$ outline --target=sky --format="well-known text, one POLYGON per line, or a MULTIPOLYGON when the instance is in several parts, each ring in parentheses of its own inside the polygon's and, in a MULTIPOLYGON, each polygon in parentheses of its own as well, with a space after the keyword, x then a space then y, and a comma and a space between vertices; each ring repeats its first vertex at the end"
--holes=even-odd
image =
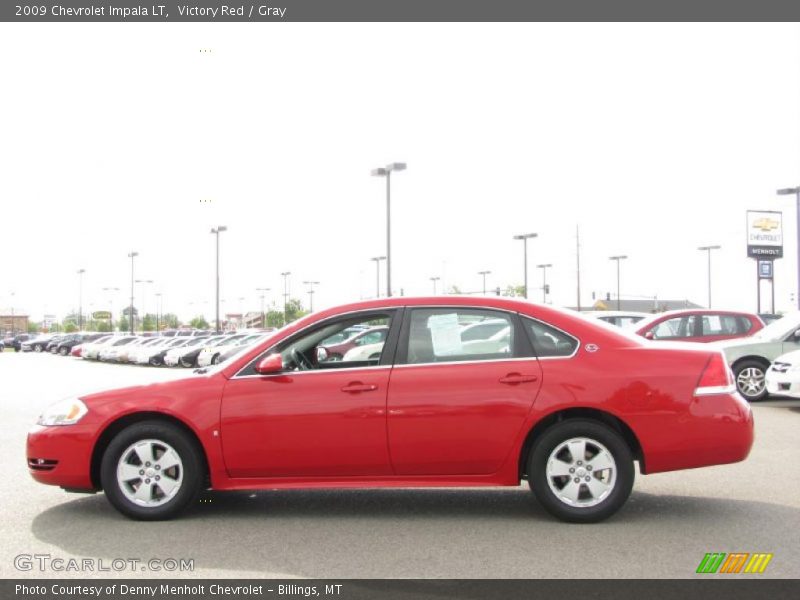
MULTIPOLYGON (((797 287, 797 233, 794 197, 775 195, 776 189, 800 184, 800 24, 387 24, 214 23, 0 24, 0 220, 4 223, 0 264, 0 311, 11 306, 39 321, 45 313, 62 317, 79 306, 81 268, 83 310, 118 310, 130 302, 130 251, 137 251, 135 278, 154 281, 135 288, 136 308, 151 312, 160 292, 163 310, 187 319, 214 313, 215 246, 211 228, 223 224, 220 260, 222 312, 260 311, 259 288, 271 288, 265 302, 282 306, 283 272, 290 271, 290 295, 309 301, 303 281, 317 281, 314 309, 376 296, 375 257, 386 253, 385 180, 370 176, 371 169, 401 160, 409 168, 392 176, 392 280, 396 294, 424 295, 454 286, 465 292, 482 291, 480 271, 488 269, 487 288, 523 284, 523 251, 514 234, 538 233, 529 243, 529 297, 541 301, 541 263, 548 263, 549 303, 576 305, 576 227, 581 229, 581 304, 616 292, 616 268, 608 256, 625 253, 620 284, 622 298, 686 299, 707 304, 707 264, 699 245, 719 244, 711 266, 713 307, 756 310, 755 263, 746 257, 745 214, 747 209, 783 210, 785 257, 776 263, 775 309, 791 310, 797 287)), ((763 285, 764 310, 769 310, 769 288, 763 285)))

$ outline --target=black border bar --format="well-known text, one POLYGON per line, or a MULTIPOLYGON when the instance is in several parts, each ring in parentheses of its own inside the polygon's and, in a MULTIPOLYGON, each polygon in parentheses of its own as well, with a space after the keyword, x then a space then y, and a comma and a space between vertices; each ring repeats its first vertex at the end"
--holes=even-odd
POLYGON ((151 2, 131 0, 1 0, 0 5, 0 22, 258 22, 497 22, 518 21, 541 22, 634 22, 649 21, 708 22, 800 21, 800 3, 783 0, 233 0, 229 2, 157 0, 151 2), (222 12, 222 5, 236 9, 222 12), (275 11, 263 11, 260 7, 279 9, 275 11))
POLYGON ((800 597, 800 581, 784 579, 763 579, 759 576, 721 576, 711 575, 696 579, 670 580, 561 580, 547 579, 535 580, 405 579, 401 580, 381 579, 278 580, 262 579, 27 579, 1 580, 0 597, 4 599, 69 600, 259 600, 263 599, 300 600, 315 598, 330 600, 429 600, 461 599, 466 600, 579 598, 583 599, 646 600, 709 598, 723 598, 727 600, 762 599, 779 600, 800 597), (156 593, 121 593, 122 585, 139 588, 154 588, 156 593), (30 592, 31 588, 38 588, 42 593, 30 592), (228 588, 229 593, 221 593, 220 588, 228 588), (74 591, 84 586, 87 592, 74 591), (170 590, 178 587, 179 594, 170 590), (26 586, 22 592, 18 586, 26 586), (169 588, 165 594, 163 586, 169 588))

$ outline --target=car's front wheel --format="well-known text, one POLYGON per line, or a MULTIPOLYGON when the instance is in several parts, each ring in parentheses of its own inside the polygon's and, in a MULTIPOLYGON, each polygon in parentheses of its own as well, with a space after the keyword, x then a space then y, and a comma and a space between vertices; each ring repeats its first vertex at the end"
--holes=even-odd
POLYGON ((145 421, 129 426, 114 437, 103 455, 101 466, 101 482, 108 500, 121 513, 132 518, 142 520, 162 520, 172 518, 196 501, 204 478, 203 462, 200 449, 190 435, 175 425, 160 421, 145 421))
POLYGON ((186 358, 180 358, 179 361, 180 366, 186 368, 190 368, 194 366, 194 360, 193 360, 186 358))
POLYGON ((742 396, 750 402, 759 400, 763 398, 767 395, 766 382, 766 373, 767 367, 762 363, 756 360, 746 360, 739 363, 735 366, 734 373, 737 389, 742 396))
POLYGON ((37 344, 35 345, 34 346, 34 351, 37 352, 42 352, 43 348, 41 344, 37 344))
POLYGON ((618 511, 629 497, 634 479, 634 467, 632 454, 627 444, 617 432, 602 423, 586 419, 571 419, 559 423, 546 430, 535 443, 529 455, 528 476, 530 486, 537 499, 549 513, 565 521, 581 523, 597 522, 606 519, 618 511))
POLYGON ((63 356, 67 356, 69 352, 69 349, 66 347, 61 347, 59 350, 60 355, 63 356))

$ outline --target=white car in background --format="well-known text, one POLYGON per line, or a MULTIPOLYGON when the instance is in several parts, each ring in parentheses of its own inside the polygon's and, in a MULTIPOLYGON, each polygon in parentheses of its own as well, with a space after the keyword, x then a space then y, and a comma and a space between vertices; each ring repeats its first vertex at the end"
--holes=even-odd
POLYGON ((84 359, 99 360, 99 355, 101 351, 110 347, 121 340, 127 339, 129 340, 133 338, 131 336, 113 335, 107 338, 85 345, 82 351, 81 357, 84 359))
POLYGON ((136 364, 149 364, 155 366, 162 364, 162 360, 159 356, 168 348, 176 347, 184 345, 193 338, 187 337, 167 337, 165 338, 156 338, 155 343, 145 343, 137 346, 131 349, 128 355, 128 362, 136 364))
POLYGON ((197 366, 202 367, 218 363, 220 353, 228 349, 228 347, 249 336, 246 334, 235 334, 237 335, 228 336, 223 340, 212 346, 206 346, 199 354, 197 358, 197 366))
POLYGON ((767 393, 770 395, 783 396, 795 398, 800 398, 800 350, 795 350, 779 356, 775 359, 767 370, 765 376, 767 393))
POLYGON ((102 346, 97 356, 98 360, 103 361, 112 361, 116 362, 122 348, 131 344, 138 343, 146 339, 133 336, 123 336, 125 337, 120 337, 109 344, 102 346))
POLYGON ((654 316, 650 313, 630 311, 587 311, 580 314, 590 316, 619 327, 626 328, 640 321, 645 318, 654 316))
POLYGON ((164 365, 172 367, 179 365, 186 368, 194 367, 197 356, 204 346, 212 346, 224 340, 226 336, 215 336, 213 337, 208 337, 190 338, 190 340, 186 345, 169 349, 164 356, 164 365))

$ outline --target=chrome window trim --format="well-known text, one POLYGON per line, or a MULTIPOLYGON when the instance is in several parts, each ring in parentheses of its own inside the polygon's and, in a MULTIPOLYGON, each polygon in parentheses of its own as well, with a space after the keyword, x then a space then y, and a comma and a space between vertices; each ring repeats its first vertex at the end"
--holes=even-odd
POLYGON ((250 375, 244 375, 232 377, 231 379, 244 379, 257 378, 262 379, 280 377, 290 377, 298 375, 325 374, 343 372, 347 372, 359 370, 377 370, 379 369, 390 370, 394 367, 387 365, 376 365, 374 366, 323 369, 297 371, 285 371, 263 375, 262 374, 250 375))
MULTIPOLYGON (((310 328, 314 327, 323 323, 328 320, 336 319, 343 317, 365 313, 371 313, 389 310, 396 311, 406 306, 404 305, 389 305, 389 306, 365 309, 361 309, 338 314, 322 320, 316 321, 306 326, 266 348, 264 352, 267 352, 290 337, 301 334, 310 328)), ((263 377, 268 377, 271 375, 241 375, 242 371, 248 368, 256 358, 250 361, 232 376, 230 380, 242 378, 263 377)), ((358 368, 374 368, 378 367, 391 368, 391 366, 383 365, 378 365, 374 367, 359 367, 335 369, 320 369, 315 371, 352 370, 358 368)), ((288 371, 275 374, 278 375, 298 372, 292 371, 288 371)))

